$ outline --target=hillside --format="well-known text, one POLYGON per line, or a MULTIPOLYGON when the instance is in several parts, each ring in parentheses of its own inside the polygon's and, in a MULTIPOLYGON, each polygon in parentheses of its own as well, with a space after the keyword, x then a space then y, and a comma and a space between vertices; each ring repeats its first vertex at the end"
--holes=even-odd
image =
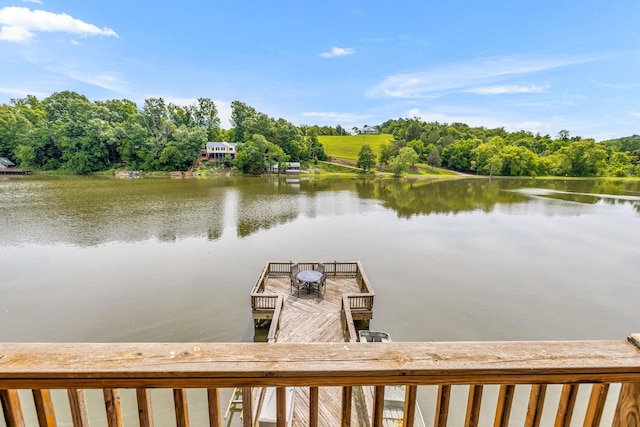
POLYGON ((382 143, 393 140, 393 136, 389 134, 380 134, 376 135, 358 135, 336 136, 318 136, 318 140, 323 146, 326 154, 333 158, 342 159, 354 162, 358 160, 358 154, 362 146, 366 144, 369 145, 377 156, 379 153, 379 148, 382 143))

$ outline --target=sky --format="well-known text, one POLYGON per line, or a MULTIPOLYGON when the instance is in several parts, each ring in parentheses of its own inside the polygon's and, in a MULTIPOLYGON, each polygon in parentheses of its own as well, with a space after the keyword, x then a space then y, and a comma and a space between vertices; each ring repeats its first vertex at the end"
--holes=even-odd
POLYGON ((229 128, 230 104, 236 99, 274 118, 283 118, 295 124, 341 126, 346 129, 379 124, 391 119, 416 117, 427 122, 455 123, 555 135, 564 128, 573 136, 603 140, 640 133, 640 0, 532 0, 416 0, 230 1, 108 0, 0 0, 0 105, 30 94, 42 99, 58 91, 71 90, 87 96, 91 100, 130 99, 141 108, 146 98, 159 97, 178 105, 188 106, 201 96, 216 101, 223 128, 229 128))

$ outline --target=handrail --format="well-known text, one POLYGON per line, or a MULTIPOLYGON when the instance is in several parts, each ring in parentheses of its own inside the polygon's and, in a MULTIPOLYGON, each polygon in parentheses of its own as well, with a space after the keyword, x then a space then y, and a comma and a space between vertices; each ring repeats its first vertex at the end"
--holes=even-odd
MULTIPOLYGON (((263 343, 158 343, 140 344, 110 343, 99 344, 13 343, 0 344, 0 398, 8 427, 19 426, 22 415, 17 390, 66 389, 82 400, 82 389, 159 388, 173 388, 177 417, 187 417, 186 394, 180 390, 192 388, 208 389, 214 397, 216 388, 241 387, 249 393, 254 387, 330 387, 382 386, 400 384, 412 386, 437 385, 440 391, 438 402, 447 402, 447 406, 438 406, 436 414, 445 421, 448 408, 448 390, 455 385, 472 385, 468 404, 475 409, 467 414, 472 425, 476 420, 484 385, 495 384, 502 385, 498 404, 503 408, 495 416, 508 421, 509 397, 518 385, 532 385, 528 419, 535 419, 541 411, 546 384, 563 384, 556 419, 562 425, 568 425, 580 384, 594 384, 584 418, 597 425, 610 383, 622 383, 613 427, 632 425, 640 419, 640 335, 635 333, 626 341, 471 342, 401 343, 280 343, 276 345, 263 343)), ((113 418, 120 416, 118 411, 112 411, 113 418)), ((119 397, 110 394, 112 401, 119 397)))
POLYGON ((271 323, 268 334, 267 339, 268 342, 271 343, 275 342, 277 334, 280 328, 280 324, 281 314, 284 302, 284 297, 280 294, 277 299, 275 304, 273 317, 271 323))

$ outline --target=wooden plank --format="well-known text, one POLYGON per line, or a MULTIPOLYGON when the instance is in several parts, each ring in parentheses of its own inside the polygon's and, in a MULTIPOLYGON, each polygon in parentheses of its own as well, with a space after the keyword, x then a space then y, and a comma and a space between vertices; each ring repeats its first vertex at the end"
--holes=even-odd
POLYGON ((150 391, 145 388, 136 388, 136 394, 138 411, 138 415, 140 427, 153 427, 154 425, 152 411, 151 406, 151 402, 150 391))
POLYGON ((440 385, 438 388, 438 394, 436 408, 434 427, 446 427, 447 423, 449 408, 450 400, 451 386, 447 385, 440 385))
POLYGON ((196 388, 246 386, 333 386, 399 384, 513 384, 621 382, 640 382, 640 350, 625 341, 557 341, 553 342, 390 343, 383 345, 360 343, 281 343, 277 345, 262 343, 236 343, 70 344, 0 343, 0 378, 4 388, 74 388, 87 387, 110 388, 135 387, 196 388))
POLYGON ((243 423, 243 427, 253 427, 253 420, 252 391, 251 387, 242 387, 242 409, 243 423))
POLYGON ((417 390, 417 386, 407 386, 405 394, 404 412, 404 416, 403 427, 413 427, 415 418, 416 408, 417 390))
POLYGON ((174 389, 173 392, 176 423, 176 427, 189 427, 189 418, 187 397, 185 389, 174 389))
POLYGON ((508 427, 512 404, 515 391, 515 385, 504 385, 503 383, 500 387, 497 403, 496 413, 494 421, 494 427, 508 427))
POLYGON ((483 385, 471 385, 469 388, 469 393, 467 406, 467 410, 465 420, 465 427, 477 427, 479 422, 479 418, 482 399, 483 389, 483 385))
POLYGON ((609 388, 609 384, 593 384, 588 405, 587 408, 583 425, 585 427, 599 427, 604 409, 609 388))
POLYGON ((372 423, 373 427, 382 427, 383 418, 384 412, 384 404, 385 386, 375 386, 374 392, 373 415, 373 419, 372 423))
POLYGON ((351 426, 352 404, 352 387, 342 387, 341 423, 341 427, 347 427, 351 426))
POLYGON ((538 383, 531 386, 529 402, 524 427, 539 427, 542 415, 547 386, 546 384, 539 385, 538 383))
POLYGON ((88 427, 90 426, 84 390, 78 389, 67 389, 67 393, 69 401, 72 420, 74 427, 88 427))
POLYGON ((4 412, 6 427, 25 427, 25 423, 19 396, 17 390, 0 390, 0 402, 4 412))
POLYGON ((209 427, 221 427, 222 423, 219 390, 216 388, 208 388, 207 391, 208 408, 209 416, 209 427))
POLYGON ((53 403, 51 397, 50 390, 40 390, 34 389, 32 392, 39 424, 40 427, 56 427, 57 425, 53 403))
POLYGON ((640 383, 624 383, 621 387, 620 394, 617 405, 612 425, 612 427, 633 427, 640 426, 640 383))
POLYGON ((122 418, 121 403, 118 389, 103 389, 104 400, 106 409, 107 421, 109 427, 122 427, 122 418))
POLYGON ((578 384, 565 384, 562 389, 554 426, 557 427, 570 427, 572 415, 574 409, 578 391, 578 384))
POLYGON ((287 410, 286 403, 286 387, 276 387, 276 427, 286 427, 287 410))
POLYGON ((319 400, 319 392, 318 387, 310 387, 309 410, 309 427, 318 427, 319 410, 318 412, 319 400))

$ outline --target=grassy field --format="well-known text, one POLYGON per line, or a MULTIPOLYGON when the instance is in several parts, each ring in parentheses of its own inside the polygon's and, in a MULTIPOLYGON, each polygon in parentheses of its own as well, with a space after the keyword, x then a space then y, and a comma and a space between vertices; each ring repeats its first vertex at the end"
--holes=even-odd
POLYGON ((379 134, 377 135, 358 135, 336 136, 319 136, 318 140, 324 147, 325 153, 331 157, 356 162, 358 158, 358 154, 362 146, 366 144, 369 145, 377 156, 379 155, 379 148, 382 143, 393 140, 393 136, 389 134, 379 134))

